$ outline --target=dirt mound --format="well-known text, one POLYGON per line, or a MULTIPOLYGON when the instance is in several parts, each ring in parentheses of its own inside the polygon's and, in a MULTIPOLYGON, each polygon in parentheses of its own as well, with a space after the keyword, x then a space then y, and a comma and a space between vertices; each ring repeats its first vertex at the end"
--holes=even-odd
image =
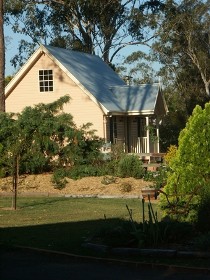
MULTIPOLYGON (((20 176, 18 186, 18 194, 31 193, 39 193, 77 196, 84 195, 88 195, 92 196, 97 195, 125 196, 127 195, 132 196, 141 196, 141 189, 152 184, 141 179, 127 178, 115 178, 115 180, 105 180, 106 178, 104 176, 100 177, 86 177, 78 180, 74 180, 67 178, 67 183, 64 189, 59 190, 52 182, 52 174, 43 174, 39 175, 24 175, 20 176), (110 183, 109 181, 115 181, 110 183)), ((12 177, 0 179, 0 194, 12 193, 12 177)), ((110 179, 110 177, 107 178, 110 179)))

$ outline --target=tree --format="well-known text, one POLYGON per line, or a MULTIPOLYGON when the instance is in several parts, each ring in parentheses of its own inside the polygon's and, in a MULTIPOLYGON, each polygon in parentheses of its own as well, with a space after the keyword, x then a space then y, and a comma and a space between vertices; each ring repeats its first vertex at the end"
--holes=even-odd
POLYGON ((4 5, 3 0, 0 0, 0 111, 4 112, 5 110, 5 97, 4 93, 5 83, 5 52, 4 35, 4 31, 3 27, 4 23, 4 5))
POLYGON ((165 151, 170 144, 178 145, 178 137, 179 133, 184 127, 189 117, 192 113, 196 105, 200 105, 203 109, 205 103, 209 101, 210 66, 210 60, 209 51, 210 47, 209 42, 209 2, 197 0, 189 1, 186 0, 179 2, 169 0, 165 2, 164 12, 162 13, 159 21, 158 36, 153 45, 153 54, 160 63, 161 68, 158 74, 161 78, 164 86, 164 91, 169 109, 169 114, 164 118, 160 128, 161 144, 165 151))
POLYGON ((19 114, 14 117, 14 114, 0 113, 0 134, 1 154, 4 159, 4 168, 8 174, 13 175, 14 208, 16 208, 17 189, 19 173, 41 173, 45 171, 53 171, 54 169, 66 166, 70 167, 83 159, 84 154, 90 153, 89 158, 94 155, 96 159, 99 154, 99 148, 100 142, 98 138, 90 128, 90 124, 87 124, 78 129, 73 121, 73 116, 62 112, 63 105, 69 101, 69 96, 64 96, 56 101, 49 104, 39 104, 32 107, 27 107, 19 114), (91 140, 99 145, 90 145, 91 140))
MULTIPOLYGON (((159 36, 159 42, 157 42, 153 45, 154 51, 159 55, 159 61, 165 65, 169 71, 173 72, 173 78, 176 79, 181 75, 183 75, 183 70, 189 69, 192 70, 194 66, 194 70, 201 79, 203 84, 203 88, 209 99, 210 96, 210 41, 210 31, 209 27, 210 11, 210 5, 209 1, 193 0, 184 0, 179 3, 168 0, 165 6, 164 11, 158 32, 159 36), (187 69, 187 61, 189 66, 187 69)), ((192 82, 189 76, 188 78, 188 85, 192 82)))
POLYGON ((155 27, 155 21, 154 19, 157 15, 157 10, 162 7, 161 2, 152 0, 143 2, 139 0, 129 0, 125 1, 115 0, 87 0, 48 0, 44 1, 38 0, 25 1, 21 0, 14 0, 8 2, 6 6, 7 16, 7 23, 11 23, 14 31, 29 35, 32 39, 32 44, 22 41, 20 47, 20 57, 16 56, 12 63, 16 66, 22 57, 23 51, 27 51, 36 44, 42 42, 64 47, 74 49, 93 54, 98 54, 103 60, 109 64, 113 63, 114 57, 124 48, 129 45, 146 44, 154 35, 154 30, 148 31, 149 24, 155 27))
POLYGON ((156 71, 152 68, 151 63, 151 56, 141 51, 136 51, 138 52, 133 52, 131 55, 127 56, 120 66, 117 67, 116 70, 123 78, 125 81, 136 85, 149 83, 150 84, 157 82, 157 77, 155 77, 156 71))
POLYGON ((162 207, 165 211, 165 213, 174 219, 195 221, 197 217, 197 211, 204 192, 210 189, 210 169, 209 171, 210 160, 209 156, 210 150, 209 140, 210 134, 209 117, 210 119, 210 103, 206 103, 204 110, 199 105, 195 108, 192 115, 189 119, 185 128, 181 132, 179 138, 179 146, 176 155, 169 164, 170 170, 168 176, 167 183, 164 189, 161 200, 162 207))

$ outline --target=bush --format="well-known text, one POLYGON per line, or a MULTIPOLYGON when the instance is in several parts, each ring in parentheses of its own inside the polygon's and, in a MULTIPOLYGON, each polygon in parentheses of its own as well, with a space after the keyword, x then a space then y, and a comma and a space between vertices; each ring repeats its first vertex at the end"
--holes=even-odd
POLYGON ((65 187, 67 183, 67 181, 65 177, 66 177, 66 171, 63 167, 63 169, 58 169, 54 171, 52 181, 55 186, 55 188, 60 189, 66 188, 65 187))
POLYGON ((176 153, 172 160, 169 161, 169 165, 170 169, 168 173, 166 186, 164 188, 164 196, 160 195, 162 209, 164 209, 166 214, 172 218, 182 221, 186 221, 195 222, 198 212, 200 202, 202 199, 203 190, 209 188, 210 168, 209 170, 210 160, 209 153, 210 149, 209 145, 210 131, 209 121, 210 115, 210 103, 206 103, 204 110, 200 106, 196 106, 191 117, 189 118, 185 128, 181 132, 179 136, 179 145, 176 153))
POLYGON ((127 192, 127 193, 132 191, 132 187, 131 183, 127 182, 125 182, 121 184, 121 188, 122 192, 127 192))
POLYGON ((155 189, 159 190, 161 188, 166 184, 167 178, 167 174, 168 168, 166 166, 162 166, 156 171, 147 171, 143 177, 145 181, 150 181, 154 183, 154 185, 155 189))
POLYGON ((118 164, 118 173, 119 177, 126 178, 124 177, 142 178, 144 174, 144 170, 143 165, 138 156, 136 155, 127 155, 120 159, 120 160, 118 164))

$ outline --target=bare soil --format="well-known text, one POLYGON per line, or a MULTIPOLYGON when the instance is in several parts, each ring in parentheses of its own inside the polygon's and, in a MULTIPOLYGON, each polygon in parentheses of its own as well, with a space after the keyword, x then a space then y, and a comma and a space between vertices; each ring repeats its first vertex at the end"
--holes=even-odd
MULTIPOLYGON (((67 182, 66 186, 62 189, 58 189, 52 182, 52 174, 46 173, 48 174, 34 175, 24 175, 20 176, 18 184, 18 194, 49 194, 58 195, 81 196, 118 196, 123 197, 130 196, 134 196, 141 197, 141 189, 152 184, 141 179, 127 178, 114 178, 114 182, 108 184, 104 184, 105 177, 86 177, 78 180, 74 180, 66 178, 67 182)), ((4 195, 8 193, 12 193, 12 180, 11 176, 6 178, 0 178, 0 195, 4 195)), ((107 178, 110 179, 110 177, 107 178)))

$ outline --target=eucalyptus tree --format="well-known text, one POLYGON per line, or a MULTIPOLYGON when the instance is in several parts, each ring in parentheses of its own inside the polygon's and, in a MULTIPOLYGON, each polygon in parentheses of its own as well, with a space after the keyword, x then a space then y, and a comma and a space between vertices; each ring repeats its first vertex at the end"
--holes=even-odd
MULTIPOLYGON (((209 26, 210 14, 210 2, 207 0, 184 0, 179 2, 168 0, 165 4, 164 10, 158 31, 159 39, 153 46, 154 51, 158 56, 159 61, 163 64, 168 71, 172 73, 172 78, 174 81, 179 80, 181 75, 183 78, 183 66, 187 71, 187 63, 189 66, 190 72, 194 66, 194 72, 198 75, 202 82, 202 87, 209 98, 210 96, 210 30, 209 26)), ((192 84, 193 80, 189 76, 187 80, 188 84, 192 84)))
POLYGON ((23 58, 21 54, 25 51, 29 51, 35 45, 41 42, 63 47, 70 48, 98 55, 107 63, 113 63, 113 59, 124 48, 131 45, 146 44, 150 39, 154 37, 155 30, 150 29, 150 26, 155 27, 155 19, 158 10, 162 8, 161 2, 152 0, 148 1, 132 0, 71 0, 12 0, 7 2, 6 9, 6 22, 11 24, 14 31, 23 34, 30 35, 32 42, 21 41, 20 44, 19 54, 13 60, 14 65, 18 63, 23 58))

